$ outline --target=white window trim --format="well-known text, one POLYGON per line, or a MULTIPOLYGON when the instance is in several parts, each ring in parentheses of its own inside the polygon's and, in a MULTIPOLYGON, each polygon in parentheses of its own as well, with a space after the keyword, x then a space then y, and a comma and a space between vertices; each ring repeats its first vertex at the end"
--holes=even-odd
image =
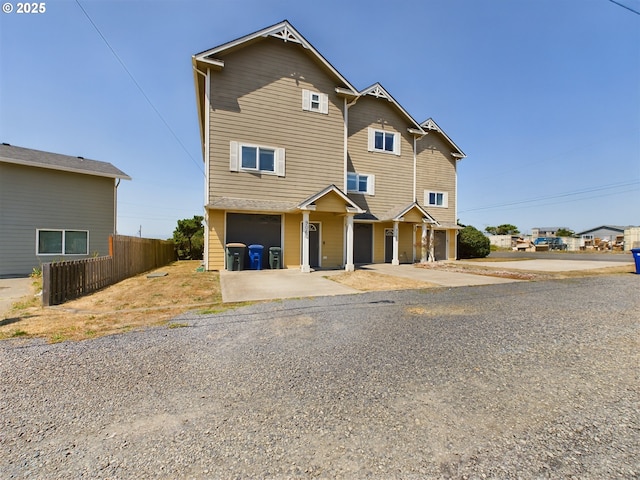
POLYGON ((89 239, 89 230, 73 229, 63 229, 43 228, 41 229, 36 229, 36 243, 35 245, 36 255, 41 256, 85 256, 89 255, 89 248, 90 244, 89 239), (40 253, 39 250, 40 241, 39 240, 41 231, 46 232, 62 232, 62 243, 61 247, 62 251, 59 253, 40 253), (70 254, 65 253, 66 231, 73 232, 81 232, 86 233, 86 253, 82 253, 70 254))
POLYGON ((398 156, 402 155, 401 154, 401 138, 400 133, 396 132, 368 127, 368 151, 380 153, 391 154, 398 156), (375 135, 377 132, 385 134, 391 134, 394 136, 394 140, 393 151, 388 151, 383 149, 379 149, 375 148, 375 135))
POLYGON ((448 192, 431 190, 424 190, 424 205, 429 207, 438 208, 448 208, 448 192), (435 195, 441 194, 443 199, 442 205, 433 204, 429 202, 430 194, 437 194, 435 195))
POLYGON ((372 196, 376 195, 375 194, 375 175, 371 174, 351 172, 347 172, 347 186, 349 182, 349 175, 355 175, 356 179, 356 185, 359 185, 359 181, 361 176, 367 176, 367 191, 363 192, 359 190, 348 190, 348 193, 364 194, 372 196))
POLYGON ((285 177, 285 149, 271 146, 234 141, 230 141, 230 162, 229 167, 230 171, 239 172, 245 172, 258 173, 268 175, 276 175, 280 177, 285 177), (242 147, 250 147, 260 149, 269 149, 274 151, 274 171, 265 170, 261 170, 258 168, 243 168, 241 158, 242 147))
POLYGON ((302 89, 302 110, 307 111, 314 112, 324 114, 328 114, 328 94, 302 89), (314 108, 312 105, 312 95, 318 95, 318 107, 314 108))

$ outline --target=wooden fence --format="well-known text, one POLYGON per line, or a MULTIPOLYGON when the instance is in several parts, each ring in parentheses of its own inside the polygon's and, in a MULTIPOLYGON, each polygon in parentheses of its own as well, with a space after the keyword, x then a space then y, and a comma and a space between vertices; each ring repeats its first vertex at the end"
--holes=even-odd
POLYGON ((43 292, 42 301, 44 306, 57 305, 90 293, 128 278, 147 271, 167 265, 176 259, 174 245, 171 241, 121 236, 110 236, 109 248, 111 254, 108 256, 43 264, 42 272, 43 286, 43 292))

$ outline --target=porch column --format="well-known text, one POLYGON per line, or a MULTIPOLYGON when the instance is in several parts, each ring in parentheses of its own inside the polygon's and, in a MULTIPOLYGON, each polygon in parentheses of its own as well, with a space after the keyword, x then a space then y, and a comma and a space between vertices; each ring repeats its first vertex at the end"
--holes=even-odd
POLYGON ((429 262, 434 262, 435 260, 435 231, 432 224, 429 232, 430 236, 429 241, 429 262))
POLYGON ((309 245, 309 214, 308 210, 303 212, 302 235, 303 235, 302 242, 302 260, 301 271, 305 273, 310 272, 309 245))
POLYGON ((346 219, 346 258, 345 271, 354 271, 354 247, 354 222, 353 224, 354 214, 347 214, 346 219))
POLYGON ((428 258, 427 251, 427 233, 428 225, 426 221, 423 221, 422 225, 421 234, 421 263, 426 263, 428 258))
POLYGON ((399 222, 394 220, 393 231, 393 252, 392 265, 399 265, 399 247, 398 243, 399 231, 399 222))

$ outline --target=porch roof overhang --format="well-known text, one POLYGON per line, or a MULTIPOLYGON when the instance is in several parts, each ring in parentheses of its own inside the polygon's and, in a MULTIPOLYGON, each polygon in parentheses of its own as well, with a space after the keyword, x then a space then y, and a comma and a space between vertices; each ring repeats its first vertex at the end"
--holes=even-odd
POLYGON ((260 199, 253 199, 226 197, 218 197, 213 199, 210 203, 206 205, 206 209, 217 210, 244 211, 270 213, 284 213, 295 212, 298 208, 295 202, 268 200, 260 199))
POLYGON ((439 222, 432 217, 425 209, 416 202, 414 202, 408 205, 398 207, 391 210, 381 217, 381 220, 386 221, 404 221, 404 217, 410 212, 415 209, 423 218, 424 222, 431 224, 435 226, 440 226, 439 222))
POLYGON ((315 202, 328 195, 334 194, 341 198, 345 203, 345 213, 362 214, 366 212, 355 203, 343 192, 339 189, 336 185, 332 184, 299 203, 296 208, 301 211, 315 211, 315 202))

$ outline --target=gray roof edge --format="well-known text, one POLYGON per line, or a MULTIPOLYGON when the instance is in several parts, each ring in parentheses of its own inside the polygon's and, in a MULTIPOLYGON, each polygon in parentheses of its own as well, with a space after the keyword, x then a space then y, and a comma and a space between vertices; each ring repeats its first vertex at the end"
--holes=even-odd
POLYGON ((50 152, 42 151, 4 144, 0 144, 0 162, 69 172, 95 176, 131 180, 131 177, 110 163, 96 160, 88 159, 50 152))

